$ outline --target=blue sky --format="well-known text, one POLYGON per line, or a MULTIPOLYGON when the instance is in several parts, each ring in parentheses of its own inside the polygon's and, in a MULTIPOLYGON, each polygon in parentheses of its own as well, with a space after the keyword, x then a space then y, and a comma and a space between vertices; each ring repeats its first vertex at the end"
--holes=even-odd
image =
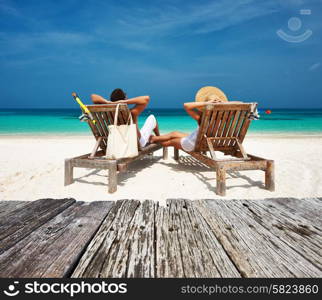
POLYGON ((113 88, 120 87, 126 90, 129 96, 151 95, 151 108, 181 107, 183 102, 194 100, 195 93, 201 86, 210 85, 221 87, 231 100, 256 101, 263 107, 295 107, 322 108, 322 0, 227 0, 207 1, 177 0, 141 1, 119 0, 115 1, 55 0, 50 1, 0 0, 0 108, 72 108, 76 106, 71 96, 71 91, 77 91, 85 103, 89 101, 90 93, 98 93, 107 97, 113 88), (313 34, 307 40, 297 43, 286 42, 276 34, 280 28, 288 35, 300 36, 310 29, 313 34), (288 28, 288 22, 292 17, 302 20, 302 27, 296 30, 288 28), (301 14, 300 9, 311 9, 311 14, 301 14))

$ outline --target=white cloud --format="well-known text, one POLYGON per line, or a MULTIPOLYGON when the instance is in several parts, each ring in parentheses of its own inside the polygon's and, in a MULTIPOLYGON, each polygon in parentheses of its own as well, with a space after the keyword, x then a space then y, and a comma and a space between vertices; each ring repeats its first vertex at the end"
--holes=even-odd
POLYGON ((309 69, 311 71, 313 71, 321 67, 321 63, 319 62, 317 63, 316 63, 310 66, 309 69))
POLYGON ((20 14, 16 8, 15 8, 11 2, 3 0, 0 0, 0 12, 8 15, 15 16, 15 17, 20 16, 20 14))
POLYGON ((78 46, 87 44, 94 39, 90 35, 81 33, 63 32, 55 31, 51 32, 48 32, 38 33, 25 33, 11 34, 0 32, 0 57, 3 56, 25 52, 30 50, 44 46, 45 47, 67 47, 78 46))
MULTIPOLYGON (((239 25, 250 20, 271 14, 281 9, 286 5, 291 5, 292 0, 217 0, 215 1, 204 1, 182 2, 176 5, 161 1, 159 5, 153 4, 147 4, 143 6, 138 3, 130 6, 103 1, 97 3, 100 5, 92 6, 89 13, 86 7, 74 13, 87 17, 90 25, 77 31, 54 31, 55 25, 52 20, 35 17, 43 15, 41 11, 34 16, 21 14, 29 23, 36 22, 30 27, 35 28, 30 33, 0 34, 0 44, 1 54, 23 51, 44 45, 53 46, 72 46, 87 45, 93 41, 108 45, 116 45, 126 49, 145 52, 160 46, 166 37, 175 38, 179 36, 200 35, 223 30, 230 27, 239 25), (91 17, 95 15, 99 15, 94 23, 91 17), (102 12, 108 12, 106 18, 102 18, 102 12), (42 32, 35 32, 39 27, 42 32)), ((0 0, 0 10, 10 14, 20 14, 11 2, 0 0)), ((293 0, 296 5, 300 4, 302 0, 293 0)), ((307 5, 316 0, 307 0, 307 5)))
POLYGON ((119 19, 115 22, 111 24, 109 19, 103 20, 96 25, 94 32, 97 39, 105 40, 108 44, 116 44, 122 47, 139 51, 146 51, 154 48, 155 42, 159 42, 168 37, 175 38, 179 36, 187 36, 205 34, 222 30, 229 27, 238 25, 250 20, 273 13, 278 10, 275 0, 237 0, 233 1, 221 0, 215 1, 203 1, 185 2, 180 5, 168 4, 144 6, 127 7, 125 6, 109 7, 109 11, 115 12, 119 19))
POLYGON ((219 1, 215 1, 205 4, 198 2, 198 4, 188 5, 180 7, 170 6, 148 8, 144 10, 140 9, 136 9, 122 13, 122 18, 119 22, 118 32, 127 36, 140 34, 144 34, 148 36, 179 35, 184 34, 195 34, 206 33, 221 30, 228 27, 236 25, 255 18, 275 12, 277 8, 275 1, 264 1, 246 0, 226 1, 223 0, 219 1))

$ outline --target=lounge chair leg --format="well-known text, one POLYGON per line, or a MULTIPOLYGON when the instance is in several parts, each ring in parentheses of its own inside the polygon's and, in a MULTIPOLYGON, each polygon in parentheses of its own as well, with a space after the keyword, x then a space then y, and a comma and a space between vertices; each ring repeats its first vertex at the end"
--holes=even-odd
POLYGON ((224 167, 218 167, 216 171, 216 194, 221 196, 225 196, 226 194, 226 171, 224 167))
POLYGON ((174 149, 174 160, 178 161, 179 159, 179 149, 175 148, 174 149))
POLYGON ((269 160, 268 162, 267 160, 267 167, 265 171, 265 188, 269 190, 270 191, 275 191, 275 184, 274 167, 274 161, 269 160))
POLYGON ((112 161, 109 163, 108 176, 108 191, 109 193, 113 193, 116 192, 117 188, 117 166, 116 161, 112 161))
POLYGON ((65 175, 64 180, 64 184, 65 186, 73 183, 73 167, 71 161, 71 159, 65 159, 65 167, 64 171, 65 175))
POLYGON ((118 164, 117 167, 117 171, 122 172, 128 171, 127 170, 127 164, 123 163, 122 164, 118 164))
POLYGON ((163 147, 163 159, 166 160, 168 159, 168 147, 163 147))

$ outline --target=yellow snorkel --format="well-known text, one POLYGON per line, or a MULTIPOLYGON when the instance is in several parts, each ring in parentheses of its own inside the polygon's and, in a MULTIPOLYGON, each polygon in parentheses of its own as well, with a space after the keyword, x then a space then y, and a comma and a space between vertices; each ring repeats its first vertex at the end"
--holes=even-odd
POLYGON ((88 117, 95 125, 96 121, 93 117, 91 113, 88 109, 85 104, 83 104, 81 100, 78 96, 77 93, 73 92, 72 95, 73 97, 79 105, 81 109, 88 117))

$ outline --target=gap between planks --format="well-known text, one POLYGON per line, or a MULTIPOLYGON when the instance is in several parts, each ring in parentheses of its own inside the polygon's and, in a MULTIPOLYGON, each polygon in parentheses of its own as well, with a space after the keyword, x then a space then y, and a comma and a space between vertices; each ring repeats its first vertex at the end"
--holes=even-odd
MULTIPOLYGON (((205 200, 193 201, 182 199, 168 199, 166 208, 153 201, 124 200, 110 203, 101 211, 103 203, 84 205, 71 199, 59 200, 39 200, 19 206, 19 202, 10 206, 18 205, 15 211, 8 209, 8 214, 1 220, 2 230, 2 244, 3 272, 19 277, 19 267, 23 276, 82 277, 193 277, 316 277, 322 275, 321 252, 321 221, 322 203, 321 199, 298 199, 286 198, 281 199, 247 200, 205 200), (49 247, 47 260, 53 257, 57 258, 56 262, 45 261, 32 265, 24 264, 37 253, 41 254, 48 241, 55 242, 61 248, 49 247), (79 221, 87 223, 90 216, 99 216, 98 220, 93 223, 85 235, 77 225, 79 221), (4 262, 15 254, 27 268, 22 268, 18 262, 16 271, 4 262), (74 235, 81 238, 82 245, 65 245, 74 235), (47 236, 48 226, 57 229, 52 236, 47 236), (71 259, 62 257, 60 252, 71 254, 71 259), (39 219, 35 220, 29 216, 35 212, 39 219), (37 239, 40 244, 34 248, 37 239)), ((2 203, 3 208, 8 204, 2 203)))
MULTIPOLYGON (((264 222, 258 223, 245 205, 247 200, 225 201, 205 200, 193 201, 182 199, 169 199, 166 207, 161 207, 151 201, 138 202, 129 200, 117 203, 114 214, 107 218, 107 222, 101 226, 98 234, 92 241, 72 276, 77 277, 241 277, 314 277, 321 276, 321 266, 319 262, 321 247, 317 244, 320 240, 319 231, 316 239, 299 236, 292 232, 278 236, 278 228, 270 222, 270 217, 274 218, 281 226, 288 227, 287 219, 288 213, 285 207, 279 206, 272 215, 267 207, 256 203, 262 200, 250 201, 249 205, 252 205, 262 213, 264 222), (147 232, 147 223, 155 229, 147 232), (306 241, 308 245, 300 247, 301 243, 306 241), (114 230, 121 224, 119 231, 114 230), (276 219, 280 215, 280 220, 276 219)), ((298 205, 298 213, 306 215, 305 206, 298 205)), ((291 219, 293 223, 299 221, 299 217, 291 219)), ((305 220, 302 216, 302 223, 307 223, 311 220, 305 220)), ((270 200, 266 200, 268 206, 270 200)))

